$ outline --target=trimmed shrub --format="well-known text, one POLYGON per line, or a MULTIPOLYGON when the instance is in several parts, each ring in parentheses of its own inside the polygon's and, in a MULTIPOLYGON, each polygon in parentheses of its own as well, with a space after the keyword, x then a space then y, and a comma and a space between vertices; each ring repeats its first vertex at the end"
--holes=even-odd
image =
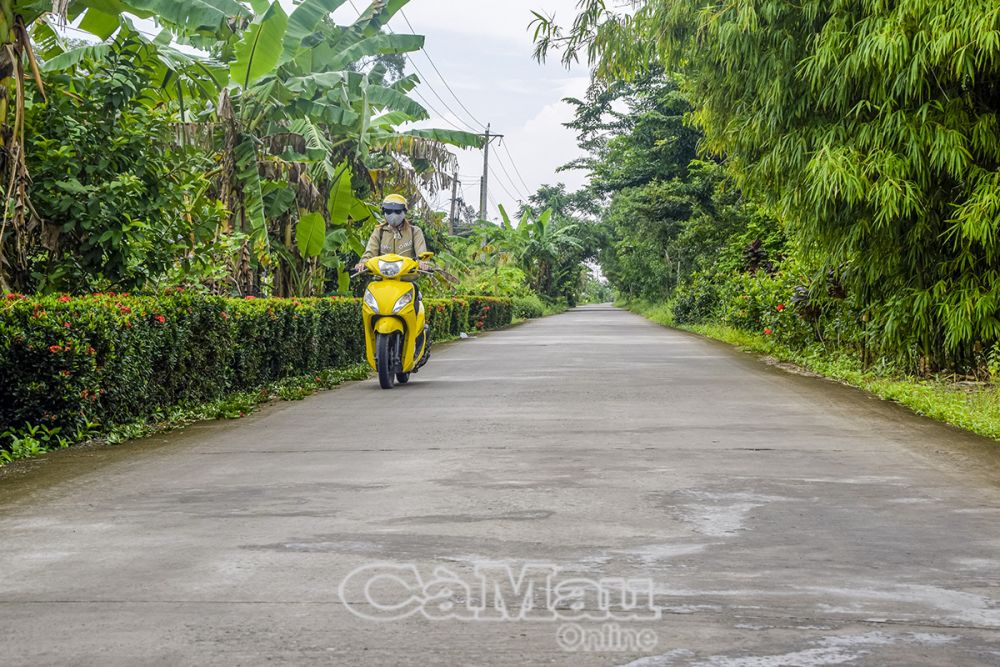
POLYGON ((363 359, 363 340, 358 334, 362 323, 357 299, 243 300, 176 294, 155 297, 134 297, 105 294, 84 297, 6 298, 0 318, 0 429, 35 424, 69 427, 86 420, 115 425, 151 415, 175 405, 192 404, 218 399, 234 391, 253 389, 283 378, 356 363, 363 359))
POLYGON ((427 310, 428 322, 431 332, 431 341, 454 338, 464 331, 467 320, 467 303, 449 299, 425 299, 424 303, 427 310))
POLYGON ((513 317, 513 305, 511 299, 498 297, 470 296, 463 298, 468 300, 469 305, 468 320, 469 327, 476 330, 485 330, 497 328, 509 325, 513 317))
POLYGON ((545 313, 545 306, 540 297, 535 295, 524 297, 516 297, 512 299, 513 316, 517 318, 526 319, 541 318, 545 313))
MULTIPOLYGON (((175 406, 207 402, 237 391, 253 390, 282 379, 352 365, 365 360, 359 299, 237 299, 186 294, 180 291, 156 297, 101 294, 82 297, 57 296, 28 298, 17 295, 0 295, 0 431, 35 425, 69 430, 91 421, 110 426, 153 416, 175 406)), ((470 328, 494 328, 510 324, 512 307, 509 299, 477 298, 426 300, 433 339, 451 338, 470 328)))

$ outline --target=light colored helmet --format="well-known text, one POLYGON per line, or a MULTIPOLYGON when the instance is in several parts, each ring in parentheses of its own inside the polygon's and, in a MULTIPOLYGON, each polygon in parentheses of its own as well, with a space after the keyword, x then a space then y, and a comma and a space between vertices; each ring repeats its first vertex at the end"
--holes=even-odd
POLYGON ((398 212, 406 212, 408 209, 408 203, 405 197, 395 194, 386 196, 382 204, 383 213, 398 212))

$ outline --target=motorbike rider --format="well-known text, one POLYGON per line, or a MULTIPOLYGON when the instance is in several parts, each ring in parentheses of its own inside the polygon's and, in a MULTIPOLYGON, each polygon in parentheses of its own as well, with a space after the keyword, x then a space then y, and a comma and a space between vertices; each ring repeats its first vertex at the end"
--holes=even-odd
MULTIPOLYGON (((374 257, 389 254, 395 254, 419 261, 421 256, 428 251, 423 231, 406 219, 408 204, 406 198, 397 194, 390 194, 384 200, 381 208, 386 222, 378 225, 373 232, 369 240, 365 251, 355 269, 360 271, 366 262, 374 257)), ((420 268, 424 270, 430 269, 428 264, 420 261, 420 268)))

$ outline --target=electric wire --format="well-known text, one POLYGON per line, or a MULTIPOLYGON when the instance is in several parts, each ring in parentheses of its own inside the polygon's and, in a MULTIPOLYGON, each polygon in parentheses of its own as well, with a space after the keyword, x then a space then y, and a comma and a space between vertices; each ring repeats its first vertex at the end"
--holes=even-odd
POLYGON ((491 165, 489 169, 490 174, 493 176, 494 180, 500 187, 512 200, 517 201, 522 201, 523 198, 519 195, 513 194, 511 192, 503 182, 498 176, 496 172, 491 165))
MULTIPOLYGON (((421 81, 431 93, 444 107, 455 118, 465 127, 460 127, 453 122, 438 111, 425 102, 425 106, 443 119, 450 125, 460 131, 468 131, 474 134, 480 133, 477 129, 461 118, 460 114, 454 111, 450 106, 431 84, 428 77, 425 77, 419 67, 413 59, 408 53, 403 53, 404 57, 414 69, 421 81)), ((359 12, 353 0, 349 0, 349 4, 355 12, 359 12)), ((390 34, 397 34, 386 24, 384 27, 390 34)))
POLYGON ((524 192, 519 188, 507 169, 503 161, 498 155, 497 163, 501 168, 513 190, 518 194, 520 199, 527 201, 528 197, 524 195, 524 192))
MULTIPOLYGON (((434 62, 426 48, 422 48, 421 50, 436 73, 448 91, 454 98, 458 104, 474 122, 475 124, 479 125, 481 129, 485 130, 487 126, 474 115, 462 101, 454 91, 440 70, 434 62)), ((409 20, 404 11, 400 10, 400 14, 406 23, 412 33, 416 34, 416 31, 412 24, 409 20)))
POLYGON ((510 160, 512 166, 521 183, 529 193, 532 189, 527 184, 517 167, 517 162, 514 158, 509 149, 506 142, 502 139, 501 144, 508 156, 510 160))

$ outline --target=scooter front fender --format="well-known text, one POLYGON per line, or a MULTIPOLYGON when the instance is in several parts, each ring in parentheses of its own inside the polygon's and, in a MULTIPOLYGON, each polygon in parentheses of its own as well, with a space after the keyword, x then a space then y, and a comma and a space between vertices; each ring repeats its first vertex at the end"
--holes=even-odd
POLYGON ((375 324, 374 329, 376 333, 387 335, 396 332, 405 333, 405 328, 401 320, 400 320, 395 317, 381 317, 375 324))

